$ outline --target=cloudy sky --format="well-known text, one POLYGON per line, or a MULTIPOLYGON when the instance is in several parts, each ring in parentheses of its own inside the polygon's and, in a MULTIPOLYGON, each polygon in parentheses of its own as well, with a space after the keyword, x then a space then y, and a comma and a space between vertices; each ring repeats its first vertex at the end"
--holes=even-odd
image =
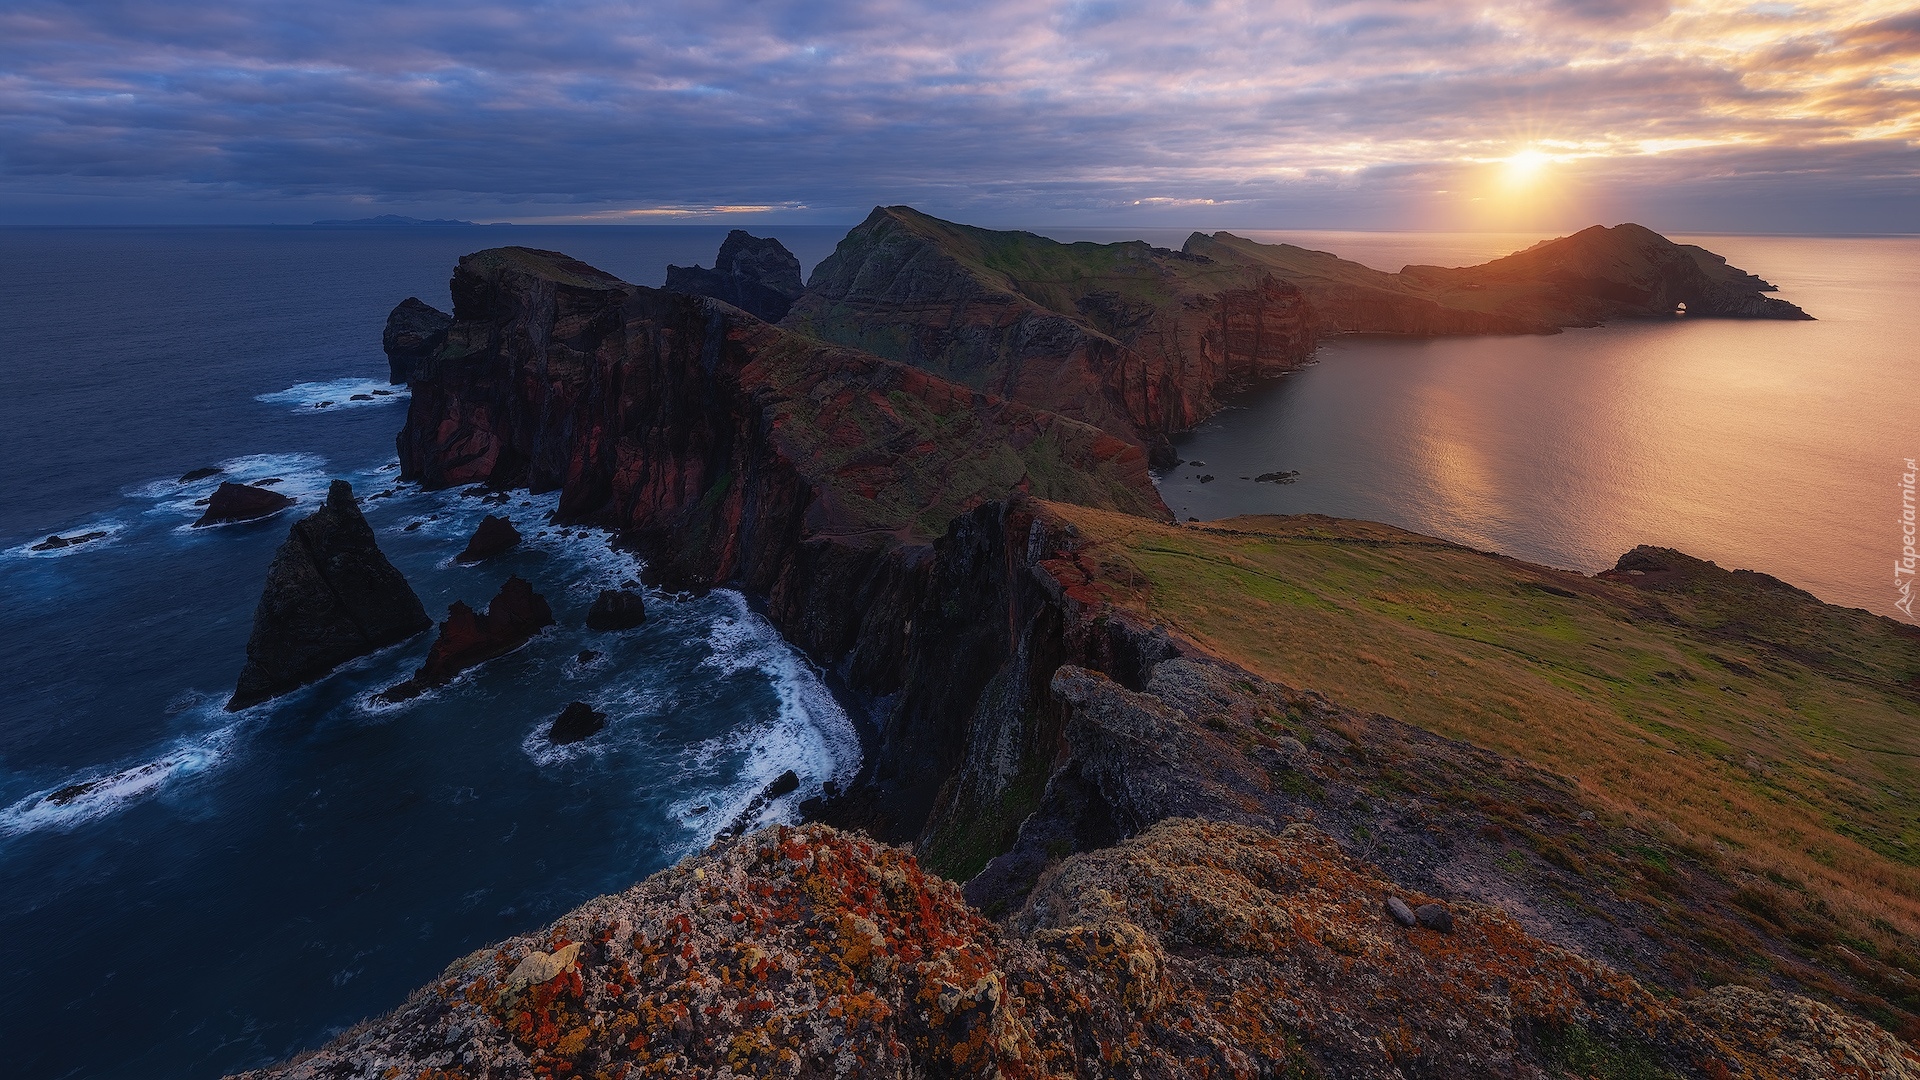
POLYGON ((685 0, 679 3, 366 3, 361 0, 213 3, 0 0, 0 223, 263 222, 388 213, 521 221, 705 220, 853 222, 875 203, 903 203, 985 224, 1151 224, 1259 228, 1527 228, 1632 219, 1673 231, 1920 231, 1920 9, 1910 0, 1814 0, 1798 3, 1709 0, 1275 0, 917 3, 910 0, 685 0))

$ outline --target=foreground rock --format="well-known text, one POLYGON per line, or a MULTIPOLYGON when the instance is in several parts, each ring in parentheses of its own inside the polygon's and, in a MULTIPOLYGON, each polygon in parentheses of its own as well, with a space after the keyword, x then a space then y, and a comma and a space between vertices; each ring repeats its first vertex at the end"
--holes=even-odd
POLYGON ((567 705, 549 727, 547 737, 552 745, 565 745, 581 741, 597 733, 605 727, 606 714, 596 710, 586 703, 576 701, 567 705))
POLYGON ((433 626, 421 603, 405 579, 384 556, 346 481, 335 480, 322 507, 293 524, 269 569, 246 649, 247 659, 227 709, 246 708, 321 677, 344 662, 396 643, 433 626))
POLYGON ((602 590, 590 608, 586 617, 586 628, 596 631, 615 631, 628 629, 644 624, 646 617, 644 598, 640 593, 624 589, 616 590, 602 590))
POLYGON ((507 579, 484 613, 477 613, 462 601, 454 601, 425 661, 412 678, 378 693, 377 699, 390 703, 410 699, 431 688, 447 684, 458 673, 517 649, 554 621, 550 605, 525 580, 513 575, 507 579))
POLYGON ((390 364, 390 383, 396 385, 410 382, 415 372, 435 355, 446 341, 448 332, 453 320, 451 316, 434 308, 415 297, 409 297, 394 308, 388 317, 382 336, 382 345, 390 364))
POLYGON ((522 538, 508 518, 488 514, 478 526, 464 549, 455 559, 460 563, 472 563, 484 560, 503 553, 518 545, 522 538))
POLYGON ((206 510, 192 527, 198 528, 267 517, 293 504, 295 500, 289 497, 262 487, 223 481, 211 496, 206 510))
POLYGON ((821 826, 770 828, 682 862, 619 895, 595 899, 544 930, 469 954, 391 1015, 352 1030, 314 1056, 248 1076, 338 1080, 392 1076, 736 1076, 1157 1077, 1238 1076, 1437 1077, 1562 1075, 1569 1045, 1641 1074, 1761 1077, 1920 1076, 1920 1055, 1872 1025, 1795 996, 1729 987, 1686 1003, 1663 1001, 1623 975, 1534 938, 1498 910, 1459 904, 1452 934, 1399 927, 1380 908, 1391 886, 1312 827, 1297 824, 1273 833, 1229 824, 1172 819, 1112 848, 1066 860, 1006 927, 995 927, 903 850, 821 826))
POLYGON ((665 285, 668 290, 719 299, 771 323, 782 319, 803 290, 799 260, 775 238, 758 238, 738 229, 729 232, 717 255, 714 268, 668 266, 665 285))

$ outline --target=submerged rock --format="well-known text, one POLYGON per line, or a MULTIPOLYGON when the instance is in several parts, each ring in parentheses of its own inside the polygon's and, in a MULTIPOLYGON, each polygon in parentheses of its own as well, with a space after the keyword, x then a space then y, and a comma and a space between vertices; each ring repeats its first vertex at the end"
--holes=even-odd
POLYGON ((93 541, 108 535, 102 529, 66 537, 57 534, 48 536, 43 542, 33 545, 29 550, 39 552, 64 549, 93 541))
POLYGON ((481 561, 503 553, 518 545, 522 538, 508 518, 488 514, 476 529, 465 548, 456 558, 457 563, 471 563, 481 561))
POLYGON ((247 646, 247 659, 227 709, 246 708, 319 678, 344 662, 398 642, 433 626, 423 606, 405 579, 380 551, 374 534, 357 507, 349 483, 335 479, 322 508, 294 523, 270 566, 247 646))
POLYGON ((184 484, 190 483, 220 475, 224 472, 223 468, 215 466, 209 466, 192 470, 180 477, 179 483, 184 484))
POLYGON ((576 701, 567 705, 552 723, 546 736, 553 745, 565 745, 581 741, 599 732, 605 727, 606 714, 596 710, 586 703, 576 701))
POLYGON ((394 308, 389 315, 382 337, 382 345, 390 364, 390 383, 395 384, 409 383, 418 368, 432 358, 446 341, 453 318, 414 297, 409 297, 394 308))
POLYGON ((477 613, 463 601, 454 601, 425 662, 412 677, 375 695, 378 700, 390 703, 410 699, 430 688, 448 683, 457 673, 517 649, 543 628, 555 622, 550 606, 525 580, 513 575, 507 579, 484 613, 477 613))
POLYGON ((614 631, 628 629, 643 624, 646 618, 644 599, 640 593, 623 589, 619 590, 602 590, 586 616, 587 629, 598 631, 614 631))
POLYGON ((293 498, 260 487, 224 481, 210 498, 206 512, 194 523, 193 528, 257 519, 269 516, 293 504, 293 498))

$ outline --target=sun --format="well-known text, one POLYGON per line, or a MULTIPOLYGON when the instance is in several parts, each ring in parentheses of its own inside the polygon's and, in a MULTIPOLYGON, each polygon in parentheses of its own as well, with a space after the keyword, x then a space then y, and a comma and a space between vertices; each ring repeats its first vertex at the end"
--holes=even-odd
POLYGON ((1529 186, 1539 178, 1545 168, 1552 160, 1550 156, 1534 148, 1520 151, 1505 159, 1503 172, 1506 183, 1511 187, 1522 187, 1529 186))

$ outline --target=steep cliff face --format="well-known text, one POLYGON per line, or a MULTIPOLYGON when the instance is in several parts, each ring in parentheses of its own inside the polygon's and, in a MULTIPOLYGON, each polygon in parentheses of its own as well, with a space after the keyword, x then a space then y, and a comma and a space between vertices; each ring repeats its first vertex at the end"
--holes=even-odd
POLYGON ((768 599, 771 616, 797 643, 825 661, 847 661, 863 688, 882 694, 898 683, 901 645, 886 629, 903 624, 925 569, 926 546, 954 515, 1015 491, 1165 518, 1138 447, 1089 426, 949 383, 920 370, 783 332, 713 301, 632 286, 556 253, 499 248, 464 258, 453 279, 456 318, 445 346, 415 377, 407 424, 398 439, 404 476, 434 488, 473 482, 561 491, 560 515, 614 526, 649 553, 655 572, 680 583, 735 583, 768 599))
POLYGON ((1166 437, 1204 419, 1233 390, 1296 367, 1312 353, 1316 325, 1298 290, 1258 269, 1219 265, 1142 243, 1065 245, 1028 233, 995 232, 944 222, 903 207, 877 208, 817 269, 785 323, 798 331, 915 365, 954 381, 1092 424, 1166 456, 1166 437))
POLYGON ((1698 246, 1677 244, 1643 226, 1625 224, 1610 228, 1596 226, 1478 266, 1455 268, 1413 265, 1391 274, 1331 255, 1286 244, 1267 245, 1226 233, 1192 235, 1182 250, 1222 264, 1261 268, 1302 288, 1326 329, 1356 332, 1412 334, 1549 333, 1563 327, 1595 325, 1619 317, 1671 317, 1683 303, 1687 315, 1802 320, 1811 317, 1792 303, 1766 295, 1774 287, 1754 275, 1729 266, 1724 258, 1698 246))
POLYGON ((799 261, 778 239, 754 237, 742 230, 732 230, 723 242, 713 268, 668 266, 665 286, 666 290, 722 300, 768 322, 777 322, 784 317, 803 290, 799 261))

